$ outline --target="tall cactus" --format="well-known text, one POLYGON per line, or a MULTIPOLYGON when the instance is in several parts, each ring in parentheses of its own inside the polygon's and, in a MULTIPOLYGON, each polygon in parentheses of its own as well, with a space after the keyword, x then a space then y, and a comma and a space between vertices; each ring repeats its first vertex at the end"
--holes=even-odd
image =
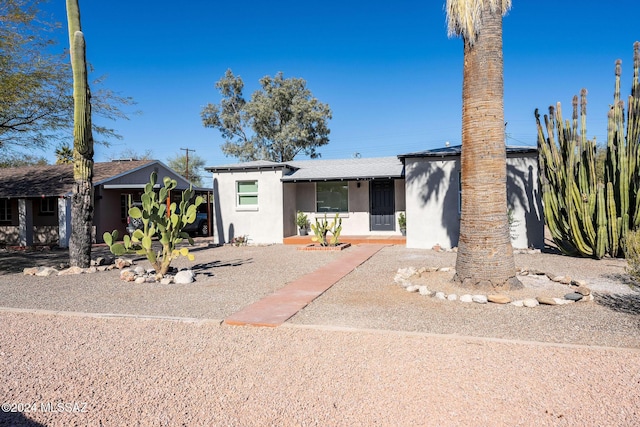
POLYGON ((543 197, 545 220, 555 242, 563 253, 601 258, 607 253, 612 256, 623 256, 626 233, 640 227, 640 149, 640 86, 638 82, 640 63, 640 42, 635 42, 634 47, 634 75, 625 126, 624 102, 620 98, 621 61, 616 61, 614 103, 608 115, 608 137, 604 179, 604 183, 597 183, 595 165, 596 141, 586 139, 586 89, 581 92, 578 115, 578 98, 574 96, 572 121, 563 121, 560 102, 555 110, 551 106, 549 116, 544 116, 547 138, 537 110, 535 114, 538 131, 539 168, 543 197))
POLYGON ((66 0, 70 47, 70 53, 73 76, 74 122, 74 183, 71 210, 71 233, 69 245, 70 264, 74 266, 89 267, 91 259, 91 252, 93 221, 93 141, 91 119, 90 88, 88 84, 86 58, 86 49, 84 37, 81 28, 80 14, 78 0, 66 0))
POLYGON ((173 260, 181 256, 194 260, 193 256, 186 247, 178 249, 178 245, 185 239, 193 246, 193 239, 183 230, 186 225, 193 223, 196 219, 198 206, 205 201, 200 195, 194 198, 195 192, 190 188, 183 191, 179 206, 174 202, 167 205, 170 192, 176 188, 177 181, 168 177, 163 178, 163 187, 156 193, 157 172, 152 172, 141 197, 142 209, 135 207, 129 208, 129 215, 133 218, 142 220, 143 228, 135 230, 132 236, 125 235, 122 242, 118 242, 118 233, 116 229, 111 233, 105 232, 103 236, 105 242, 109 247, 112 253, 119 256, 128 253, 133 253, 146 256, 156 273, 156 278, 161 279, 168 271, 173 260), (160 248, 154 248, 153 241, 154 236, 158 238, 160 248))

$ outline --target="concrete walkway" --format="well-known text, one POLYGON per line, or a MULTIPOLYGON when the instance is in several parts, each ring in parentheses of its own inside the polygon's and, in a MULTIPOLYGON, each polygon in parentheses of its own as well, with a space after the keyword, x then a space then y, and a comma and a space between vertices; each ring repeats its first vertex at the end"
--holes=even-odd
POLYGON ((386 245, 375 245, 369 244, 349 248, 342 256, 326 265, 288 284, 274 293, 250 305, 226 318, 223 323, 230 325, 244 325, 276 327, 282 324, 341 279, 382 249, 386 245))

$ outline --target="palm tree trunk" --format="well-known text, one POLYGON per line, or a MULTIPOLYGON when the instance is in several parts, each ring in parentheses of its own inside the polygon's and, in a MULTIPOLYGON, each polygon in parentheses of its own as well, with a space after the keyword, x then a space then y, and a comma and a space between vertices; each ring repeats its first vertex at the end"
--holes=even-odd
POLYGON ((462 193, 460 233, 456 265, 456 280, 465 286, 498 289, 521 286, 515 275, 515 265, 509 232, 506 191, 506 150, 504 136, 503 73, 502 36, 502 16, 500 8, 492 12, 487 1, 484 6, 482 29, 473 43, 464 40, 463 106, 462 121, 461 187, 462 193))

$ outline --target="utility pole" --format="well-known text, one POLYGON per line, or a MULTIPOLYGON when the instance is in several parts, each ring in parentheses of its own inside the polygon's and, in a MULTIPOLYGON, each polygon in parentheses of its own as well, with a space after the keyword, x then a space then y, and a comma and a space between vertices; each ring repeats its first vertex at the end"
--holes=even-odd
POLYGON ((186 174, 185 178, 189 181, 189 151, 195 152, 197 150, 186 148, 180 148, 180 150, 186 151, 186 174))

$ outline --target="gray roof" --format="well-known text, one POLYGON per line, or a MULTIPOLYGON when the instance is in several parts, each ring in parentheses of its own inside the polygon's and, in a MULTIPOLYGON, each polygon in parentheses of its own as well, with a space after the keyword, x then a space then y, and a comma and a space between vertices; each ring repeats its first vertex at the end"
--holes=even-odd
MULTIPOLYGON (((74 184, 73 169, 73 164, 63 164, 59 165, 42 165, 11 168, 0 168, 0 180, 3 184, 0 188, 0 197, 4 198, 27 197, 40 197, 63 196, 72 193, 74 184)), ((153 161, 147 160, 143 161, 131 161, 94 163, 93 182, 96 185, 112 177, 121 175, 145 166, 153 161)))
MULTIPOLYGON (((454 146, 444 147, 417 152, 398 155, 398 158, 402 159, 406 158, 425 157, 434 157, 457 156, 461 155, 461 145, 456 145, 454 146)), ((507 154, 533 153, 537 152, 537 147, 525 146, 507 146, 506 148, 507 154)))
MULTIPOLYGON (((72 194, 74 181, 72 164, 62 164, 60 165, 42 165, 11 168, 0 168, 0 192, 0 198, 60 197, 72 194)), ((133 161, 116 161, 95 163, 93 170, 93 186, 105 184, 113 180, 154 164, 165 166, 157 160, 135 160, 133 161)), ((184 183, 189 184, 185 179, 180 188, 185 188, 184 183)), ((147 176, 142 185, 148 181, 147 176)), ((198 187, 193 188, 199 190, 205 190, 198 187)))
POLYGON ((355 158, 331 160, 311 160, 293 161, 286 163, 293 168, 293 171, 283 177, 282 181, 288 182, 303 181, 348 180, 370 179, 383 178, 402 178, 404 175, 404 168, 402 162, 396 157, 381 157, 377 158, 355 158))
POLYGON ((384 178, 402 178, 404 174, 404 167, 398 157, 379 157, 377 158, 356 158, 329 160, 322 159, 304 160, 295 160, 283 163, 262 160, 206 167, 205 170, 216 173, 271 169, 286 169, 282 182, 338 180, 354 180, 384 178))
POLYGON ((223 165, 217 166, 211 166, 203 168, 207 171, 217 173, 222 172, 226 172, 244 170, 278 169, 282 168, 287 166, 286 163, 281 163, 265 160, 258 160, 254 161, 250 161, 223 165))

